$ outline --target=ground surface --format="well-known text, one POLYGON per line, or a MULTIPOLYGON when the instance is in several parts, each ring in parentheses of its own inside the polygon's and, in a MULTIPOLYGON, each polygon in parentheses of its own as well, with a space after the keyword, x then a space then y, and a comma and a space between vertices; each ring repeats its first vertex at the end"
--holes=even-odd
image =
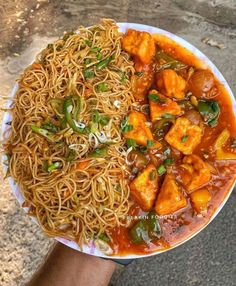
MULTIPOLYGON (((236 51, 236 0, 217 0, 213 1, 203 0, 163 0, 159 1, 147 0, 124 0, 116 1, 110 0, 64 1, 24 0, 18 1, 0 0, 0 92, 1 98, 8 93, 17 77, 25 66, 29 64, 42 47, 65 31, 69 31, 82 24, 87 25, 94 24, 100 17, 111 17, 120 22, 124 21, 148 24, 168 30, 184 38, 202 50, 220 69, 229 83, 234 93, 236 92, 236 51), (225 49, 220 49, 206 45, 202 41, 206 36, 225 46, 225 49)), ((225 207, 216 219, 202 232, 196 237, 182 246, 167 253, 149 258, 137 260, 124 269, 116 272, 110 284, 117 286, 126 285, 137 285, 150 286, 154 285, 185 286, 207 285, 212 286, 231 286, 236 285, 236 222, 236 194, 234 191, 225 207)), ((45 237, 38 228, 23 212, 15 201, 6 182, 0 179, 0 285, 5 286, 23 285, 32 274, 54 240, 45 237)))

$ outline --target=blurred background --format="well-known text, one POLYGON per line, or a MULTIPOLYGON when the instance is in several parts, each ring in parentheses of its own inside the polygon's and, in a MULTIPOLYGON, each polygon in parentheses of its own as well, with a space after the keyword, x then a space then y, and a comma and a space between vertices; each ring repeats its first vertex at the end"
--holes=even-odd
MULTIPOLYGON (((182 37, 197 47, 213 61, 223 74, 236 95, 236 0, 230 0, 142 0, 67 0, 63 1, 49 0, 22 0, 18 1, 0 0, 0 107, 4 104, 3 97, 7 95, 12 88, 15 81, 23 70, 34 58, 41 49, 65 32, 75 29, 80 25, 86 26, 96 23, 101 17, 112 18, 119 22, 133 22, 146 24, 165 29, 182 37)), ((125 268, 119 267, 112 278, 111 285, 116 286, 143 285, 194 286, 201 285, 218 286, 222 285, 227 286, 236 285, 236 195, 234 191, 223 210, 209 226, 193 239, 181 246, 166 253, 149 258, 137 260, 125 268)), ((0 178, 0 286, 7 286, 24 285, 40 263, 54 241, 45 236, 36 225, 22 211, 13 196, 7 182, 3 180, 3 174, 1 170, 0 178)))

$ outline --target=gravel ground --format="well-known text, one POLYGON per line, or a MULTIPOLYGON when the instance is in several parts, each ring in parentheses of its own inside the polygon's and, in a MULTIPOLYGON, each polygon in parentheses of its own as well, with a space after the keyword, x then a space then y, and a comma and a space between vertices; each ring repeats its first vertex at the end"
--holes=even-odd
MULTIPOLYGON (((88 25, 94 23, 101 17, 111 17, 119 21, 124 21, 149 24, 171 31, 184 38, 199 48, 214 62, 224 75, 235 94, 236 84, 235 78, 236 72, 236 4, 235 0, 216 0, 212 1, 202 0, 172 0, 150 1, 128 0, 112 1, 102 0, 74 1, 70 0, 62 1, 48 1, 40 0, 36 1, 24 0, 18 1, 0 0, 0 83, 1 107, 3 103, 2 97, 9 92, 15 80, 25 66, 29 64, 42 47, 65 31, 76 28, 79 24, 88 25), (203 43, 202 39, 208 37, 225 46, 223 50, 203 43)), ((124 285, 143 285, 194 286, 203 285, 216 286, 225 285, 230 286, 236 285, 236 226, 235 222, 236 214, 236 194, 234 190, 225 207, 213 222, 203 231, 193 239, 181 246, 164 254, 135 261, 125 268, 119 268, 115 273, 111 281, 111 285, 119 286, 124 285)), ((6 181, 2 180, 4 174, 0 173, 0 182, 1 186, 0 201, 0 286, 7 286, 24 285, 35 270, 53 242, 53 240, 45 237, 35 224, 25 215, 16 202, 6 181)))

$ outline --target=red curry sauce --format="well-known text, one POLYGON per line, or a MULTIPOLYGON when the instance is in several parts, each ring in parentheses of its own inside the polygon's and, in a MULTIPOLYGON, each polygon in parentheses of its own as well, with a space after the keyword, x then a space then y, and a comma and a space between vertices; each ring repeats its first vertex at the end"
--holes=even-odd
MULTIPOLYGON (((188 194, 185 194, 187 199, 187 205, 183 208, 171 214, 162 216, 158 216, 162 231, 161 237, 154 239, 150 242, 137 244, 132 242, 129 232, 132 225, 138 221, 134 215, 141 215, 145 213, 135 201, 131 209, 129 214, 133 219, 130 226, 116 228, 111 231, 112 243, 112 247, 114 250, 114 255, 139 254, 145 254, 169 248, 182 242, 202 228, 211 218, 222 203, 234 184, 236 171, 236 160, 216 160, 216 153, 213 147, 220 133, 225 129, 229 130, 231 138, 236 138, 236 130, 235 117, 232 106, 231 100, 224 87, 215 79, 215 87, 219 93, 212 99, 220 104, 220 113, 217 125, 213 127, 204 124, 203 135, 201 141, 194 150, 194 154, 197 155, 212 166, 211 180, 203 186, 210 192, 211 198, 208 204, 207 211, 201 213, 195 211, 192 205, 188 194), (207 157, 203 156, 207 154, 207 157)), ((187 72, 190 66, 195 69, 204 69, 206 66, 189 51, 164 36, 154 35, 157 51, 161 49, 169 55, 188 65, 185 69, 176 70, 177 74, 181 75, 186 81, 187 72)), ((146 89, 146 94, 153 88, 158 90, 156 84, 156 75, 159 71, 156 66, 156 59, 154 59, 150 65, 142 64, 135 56, 134 59, 136 71, 141 72, 145 71, 143 79, 135 88, 146 89), (146 83, 151 79, 152 83, 148 89, 146 83)), ((177 180, 181 174, 179 167, 183 159, 184 155, 177 151, 175 157, 175 149, 169 146, 173 151, 172 157, 175 161, 171 168, 177 180)), ((235 154, 235 149, 230 146, 230 141, 229 139, 222 149, 235 154)), ((137 101, 140 106, 148 103, 147 96, 143 100, 137 95, 137 101)), ((163 152, 163 148, 155 152, 148 150, 146 157, 154 153, 154 156, 163 152)), ((159 177, 159 185, 157 195, 160 190, 165 174, 159 177)), ((157 164, 161 164, 161 159, 157 155, 157 164)), ((147 114, 148 122, 151 117, 147 114)), ((150 129, 153 131, 153 124, 150 129)), ((148 160, 152 160, 150 156, 148 160)))

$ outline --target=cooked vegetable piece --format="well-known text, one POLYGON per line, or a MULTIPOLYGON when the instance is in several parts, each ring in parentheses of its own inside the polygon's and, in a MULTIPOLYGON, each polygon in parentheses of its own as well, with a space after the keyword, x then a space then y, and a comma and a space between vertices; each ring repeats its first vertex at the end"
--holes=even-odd
POLYGON ((137 72, 133 75, 131 77, 131 83, 134 96, 136 100, 145 100, 146 96, 147 93, 152 84, 154 76, 154 72, 153 65, 151 64, 143 64, 143 63, 139 61, 135 61, 135 69, 137 72), (142 73, 142 76, 138 76, 137 73, 142 73))
POLYGON ((97 87, 97 91, 100 92, 104 92, 108 91, 108 85, 104 82, 102 82, 98 84, 97 87))
POLYGON ((137 150, 132 150, 128 155, 128 160, 131 162, 133 162, 132 166, 140 170, 144 168, 147 164, 147 159, 143 153, 137 150))
POLYGON ((109 57, 105 59, 96 64, 96 68, 97 70, 101 70, 107 67, 112 60, 112 57, 109 57))
POLYGON ((220 107, 218 102, 216 101, 205 101, 199 100, 197 108, 198 110, 202 116, 204 120, 209 126, 214 127, 218 124, 218 120, 220 113, 220 107))
POLYGON ((184 207, 187 205, 187 201, 184 195, 183 194, 181 189, 177 184, 174 178, 173 174, 167 174, 165 178, 159 193, 157 199, 155 206, 155 211, 156 211, 158 215, 167 215, 171 214, 184 207))
POLYGON ((163 94, 169 97, 178 99, 182 99, 185 97, 186 81, 173 70, 169 69, 165 69, 167 70, 163 70, 157 74, 156 81, 158 91, 159 91, 163 94))
POLYGON ((196 125, 199 125, 203 123, 202 117, 201 116, 198 111, 197 111, 193 109, 185 111, 184 116, 185 117, 188 119, 189 119, 189 121, 196 125))
POLYGON ((170 158, 168 158, 164 160, 163 163, 165 166, 169 166, 173 164, 174 163, 174 159, 170 158))
POLYGON ((126 146, 127 144, 128 148, 132 147, 134 150, 137 146, 136 141, 133 139, 127 139, 126 142, 126 146))
MULTIPOLYGON (((122 127, 123 132, 127 131, 123 134, 126 139, 131 139, 135 140, 137 144, 145 146, 147 146, 148 140, 154 140, 153 137, 152 133, 150 129, 145 123, 147 120, 146 116, 143 113, 135 111, 132 111, 129 115, 127 119, 127 122, 123 122, 121 127, 122 127), (129 126, 133 126, 130 129, 129 126), (128 131, 127 129, 128 126, 128 131)), ((161 144, 157 142, 155 142, 155 148, 160 148, 161 144)))
POLYGON ((91 69, 88 69, 84 70, 84 76, 86 79, 93 78, 95 75, 94 71, 91 69))
POLYGON ((130 184, 130 190, 132 195, 135 200, 140 206, 144 211, 148 211, 151 209, 153 205, 155 200, 158 187, 158 179, 157 172, 155 167, 153 164, 149 164, 130 184), (151 177, 154 171, 156 174, 155 178, 151 179, 150 175, 151 177))
POLYGON ((196 212, 201 213, 202 211, 206 211, 208 206, 209 201, 211 200, 211 196, 210 192, 206 189, 200 189, 195 191, 190 194, 190 197, 193 207, 196 211, 196 212))
POLYGON ((208 92, 213 88, 214 84, 214 77, 212 73, 208 70, 198 70, 193 73, 188 82, 188 87, 192 94, 198 98, 200 97, 209 98, 209 94, 213 94, 208 92))
POLYGON ((47 130, 53 133, 56 133, 58 131, 58 127, 51 122, 50 121, 46 121, 42 124, 42 128, 47 130))
POLYGON ((104 233, 103 233, 101 234, 100 234, 98 238, 108 243, 110 242, 110 238, 104 233))
POLYGON ((61 163, 59 162, 55 162, 53 163, 47 167, 47 172, 51 173, 53 171, 61 167, 61 163))
POLYGON ((55 142, 54 135, 53 133, 47 130, 34 125, 31 126, 32 131, 44 137, 50 142, 55 142))
POLYGON ((80 133, 84 133, 86 132, 86 128, 79 125, 74 118, 76 115, 77 111, 75 107, 74 108, 73 99, 70 97, 64 101, 64 105, 63 107, 66 120, 69 125, 75 132, 80 133))
POLYGON ((159 119, 161 119, 163 115, 168 114, 175 115, 179 115, 182 113, 181 108, 177 103, 170 99, 162 95, 155 90, 151 90, 149 94, 150 96, 150 94, 157 97, 157 99, 156 100, 152 100, 149 95, 149 99, 150 113, 152 122, 154 122, 159 119))
POLYGON ((223 147, 229 139, 230 137, 230 133, 228 129, 224 129, 220 134, 215 142, 214 147, 214 148, 216 152, 216 159, 219 160, 236 160, 236 154, 225 151, 222 149, 223 147))
POLYGON ((63 111, 64 100, 63 99, 59 99, 55 98, 50 100, 49 99, 49 103, 52 107, 52 108, 57 115, 61 117, 63 117, 64 116, 63 111))
POLYGON ((158 139, 163 139, 165 135, 170 129, 173 124, 174 124, 175 120, 174 118, 163 118, 159 120, 157 120, 154 124, 154 132, 158 139))
POLYGON ((166 53, 162 50, 158 50, 156 54, 157 64, 158 70, 165 69, 170 69, 179 70, 185 68, 186 66, 185 64, 175 59, 171 56, 166 53))
POLYGON ((75 168, 77 170, 82 170, 86 169, 89 164, 89 160, 85 161, 83 161, 76 163, 75 168))
POLYGON ((76 151, 72 149, 69 149, 65 158, 65 161, 70 162, 74 160, 75 160, 76 156, 76 151))
POLYGON ((129 231, 129 235, 133 243, 138 244, 144 243, 148 243, 154 239, 159 238, 161 235, 161 228, 158 219, 157 220, 156 215, 152 210, 145 218, 138 221, 129 231))
POLYGON ((157 171, 160 176, 164 174, 166 171, 166 169, 164 165, 160 165, 157 170, 157 171))
POLYGON ((175 123, 165 137, 165 140, 172 146, 183 153, 187 155, 192 153, 196 146, 200 143, 202 135, 202 129, 197 125, 192 124, 188 119, 184 117, 181 117, 177 119, 175 123))
POLYGON ((183 164, 181 166, 180 173, 182 180, 182 181, 186 188, 188 192, 189 193, 199 188, 209 182, 211 178, 211 173, 209 168, 207 164, 198 156, 193 154, 194 155, 185 156, 183 160, 183 164))
POLYGON ((108 146, 104 146, 106 147, 96 148, 95 150, 88 154, 88 157, 99 158, 105 158, 108 154, 108 146))
POLYGON ((96 124, 100 123, 103 126, 107 125, 109 123, 110 119, 109 117, 101 115, 98 110, 94 110, 92 116, 92 122, 94 123, 98 123, 96 124))
POLYGON ((140 32, 132 29, 128 29, 128 30, 122 39, 122 48, 129 53, 138 59, 142 62, 147 64, 151 62, 155 54, 155 45, 154 41, 152 37, 149 33, 145 32, 140 32))

